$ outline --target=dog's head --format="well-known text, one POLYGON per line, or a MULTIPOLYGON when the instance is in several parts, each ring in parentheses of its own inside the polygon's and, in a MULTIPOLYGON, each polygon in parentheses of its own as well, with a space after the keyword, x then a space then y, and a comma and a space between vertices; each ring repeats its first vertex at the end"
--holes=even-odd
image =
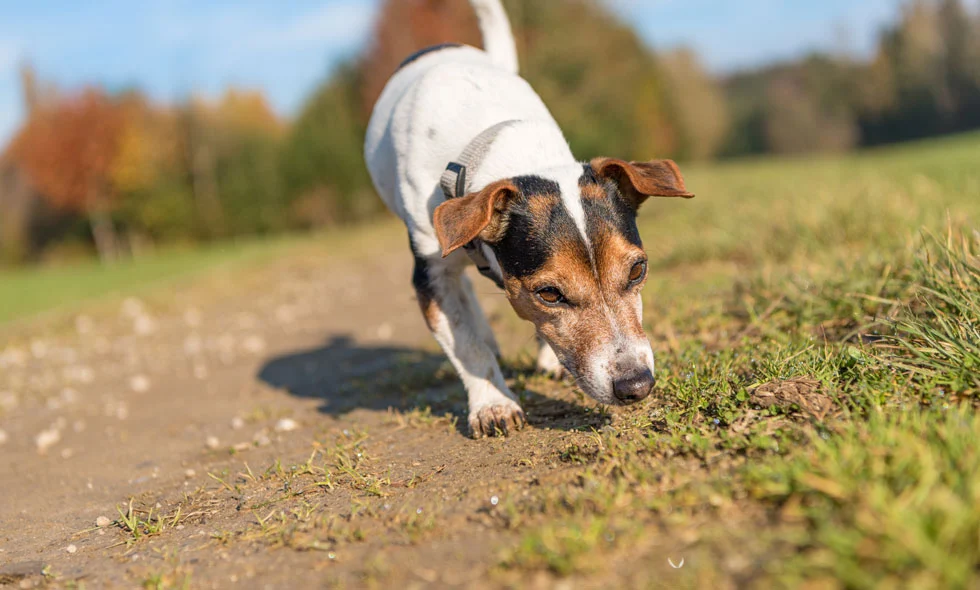
POLYGON ((642 302, 640 292, 647 276, 647 260, 636 225, 636 211, 649 196, 691 197, 673 161, 628 162, 609 158, 597 158, 572 170, 566 168, 496 181, 479 191, 441 204, 435 211, 434 224, 444 256, 477 238, 490 246, 503 274, 507 296, 519 316, 534 323, 538 334, 548 342, 564 366, 588 395, 605 404, 628 404, 647 397, 654 384, 654 361, 651 347, 642 327, 642 302))

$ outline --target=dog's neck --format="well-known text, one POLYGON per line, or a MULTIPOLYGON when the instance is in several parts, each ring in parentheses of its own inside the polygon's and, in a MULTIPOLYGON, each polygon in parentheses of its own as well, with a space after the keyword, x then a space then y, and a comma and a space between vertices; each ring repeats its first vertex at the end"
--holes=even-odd
POLYGON ((535 121, 517 120, 503 127, 486 147, 486 151, 478 166, 467 171, 467 191, 479 190, 490 183, 500 179, 539 174, 543 171, 570 170, 581 170, 581 166, 574 157, 561 131, 553 121, 535 121))

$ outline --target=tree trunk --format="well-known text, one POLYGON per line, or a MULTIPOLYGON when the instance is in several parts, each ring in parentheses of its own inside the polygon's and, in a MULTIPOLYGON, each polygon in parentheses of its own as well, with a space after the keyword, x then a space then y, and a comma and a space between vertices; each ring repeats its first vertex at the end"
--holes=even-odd
POLYGON ((31 248, 30 229, 31 215, 34 203, 30 189, 19 170, 13 169, 4 170, 0 167, 0 210, 4 211, 0 219, 0 260, 15 263, 21 262, 29 255, 31 248))
POLYGON ((218 237, 225 234, 225 224, 224 213, 218 193, 217 183, 215 178, 214 159, 211 147, 208 142, 203 140, 204 127, 198 124, 196 117, 191 113, 188 123, 189 127, 188 132, 192 189, 199 213, 205 224, 209 237, 218 237))
POLYGON ((94 242, 100 259, 103 263, 111 262, 117 260, 119 256, 119 247, 115 229, 108 208, 108 201, 101 189, 92 189, 87 205, 87 212, 94 242))

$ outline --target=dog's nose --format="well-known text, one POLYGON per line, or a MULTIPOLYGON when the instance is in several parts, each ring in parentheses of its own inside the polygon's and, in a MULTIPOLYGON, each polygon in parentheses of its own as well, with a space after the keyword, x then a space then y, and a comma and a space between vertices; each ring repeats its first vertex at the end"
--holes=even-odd
POLYGON ((613 386, 613 392, 615 397, 622 402, 628 404, 634 403, 647 397, 654 387, 655 381, 650 369, 645 369, 625 378, 614 381, 613 386))

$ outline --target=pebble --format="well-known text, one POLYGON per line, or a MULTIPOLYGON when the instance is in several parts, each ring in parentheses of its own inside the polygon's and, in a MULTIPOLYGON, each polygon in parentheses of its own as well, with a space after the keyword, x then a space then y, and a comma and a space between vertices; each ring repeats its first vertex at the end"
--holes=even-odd
POLYGON ((101 528, 106 527, 110 525, 112 521, 107 517, 103 516, 99 516, 96 520, 96 526, 101 528))
POLYGON ((253 440, 257 446, 262 447, 270 445, 271 441, 269 437, 265 431, 261 431, 253 437, 253 440))
POLYGON ((143 393, 149 390, 151 384, 150 380, 147 376, 140 374, 130 377, 129 383, 132 390, 137 393, 143 393))
POLYGON ((7 433, 2 429, 0 429, 0 445, 2 445, 6 443, 9 439, 9 437, 7 433))
POLYGON ((18 403, 18 399, 16 395, 11 392, 5 392, 0 392, 0 409, 7 411, 12 410, 17 407, 18 403))
POLYGON ((205 441, 206 445, 209 449, 217 449, 220 445, 219 439, 215 436, 208 436, 205 441))
POLYGON ((499 499, 498 496, 495 495, 490 498, 490 503, 494 506, 495 506, 499 503, 499 499))
POLYGON ((277 432, 289 432, 295 430, 299 427, 298 423, 294 420, 290 418, 283 418, 278 420, 273 429, 277 432))
POLYGON ((77 552, 77 548, 75 544, 71 544, 66 547, 66 551, 70 554, 73 554, 77 552))
POLYGON ((154 333, 156 330, 156 323, 154 319, 147 315, 141 315, 134 319, 133 329, 135 333, 139 335, 148 335, 154 333))
POLYGON ((231 427, 236 430, 242 429, 245 425, 245 421, 240 417, 234 417, 231 421, 231 427))
POLYGON ((254 354, 258 354, 264 351, 266 347, 266 342, 261 336, 253 335, 246 338, 243 343, 243 347, 246 351, 254 354))
POLYGON ((78 315, 75 320, 75 326, 77 331, 80 335, 84 335, 90 333, 94 327, 94 322, 90 317, 83 315, 78 315))
POLYGON ((53 427, 42 431, 35 437, 35 441, 38 453, 45 454, 49 448, 60 441, 61 437, 60 431, 57 428, 53 427))
POLYGON ((193 469, 189 468, 185 470, 184 474, 186 478, 191 478, 195 477, 196 473, 197 472, 193 469))

